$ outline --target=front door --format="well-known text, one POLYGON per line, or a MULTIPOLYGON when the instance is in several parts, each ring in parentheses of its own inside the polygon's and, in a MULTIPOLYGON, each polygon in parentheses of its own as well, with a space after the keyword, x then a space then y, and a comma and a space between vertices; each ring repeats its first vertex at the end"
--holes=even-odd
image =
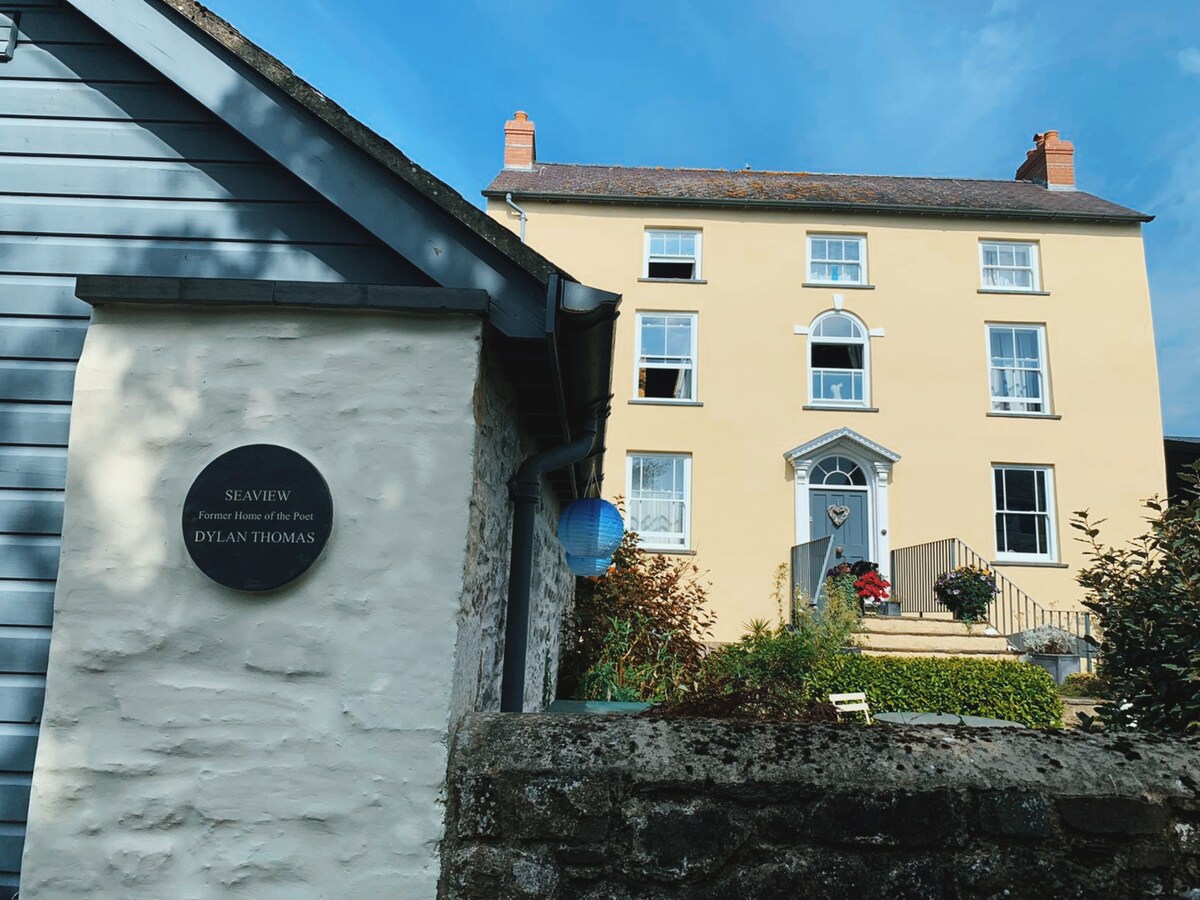
POLYGON ((834 551, 834 564, 841 562, 852 563, 870 558, 867 492, 862 490, 840 490, 835 488, 824 487, 810 489, 811 527, 812 540, 828 535, 833 535, 834 551))

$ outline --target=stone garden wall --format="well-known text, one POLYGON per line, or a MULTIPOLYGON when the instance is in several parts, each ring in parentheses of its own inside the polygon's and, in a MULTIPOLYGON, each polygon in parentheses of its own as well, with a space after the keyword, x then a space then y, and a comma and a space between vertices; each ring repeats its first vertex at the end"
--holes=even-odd
POLYGON ((1200 741, 1018 730, 772 725, 705 721, 655 722, 632 718, 480 715, 467 719, 452 753, 440 896, 449 900, 508 898, 689 898, 1200 897, 1200 741))

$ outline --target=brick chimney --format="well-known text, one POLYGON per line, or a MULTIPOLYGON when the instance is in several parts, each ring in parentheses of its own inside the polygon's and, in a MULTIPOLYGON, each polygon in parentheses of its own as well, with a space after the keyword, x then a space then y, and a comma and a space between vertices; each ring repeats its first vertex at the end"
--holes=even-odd
POLYGON ((1075 190, 1075 183, 1073 158, 1074 147, 1071 142, 1060 140, 1058 131, 1052 130, 1034 136, 1035 149, 1027 151, 1027 159, 1016 172, 1015 179, 1032 181, 1052 190, 1075 190))
POLYGON ((514 113, 514 119, 505 123, 505 144, 504 169, 531 170, 536 159, 535 123, 529 120, 527 113, 522 110, 514 113))

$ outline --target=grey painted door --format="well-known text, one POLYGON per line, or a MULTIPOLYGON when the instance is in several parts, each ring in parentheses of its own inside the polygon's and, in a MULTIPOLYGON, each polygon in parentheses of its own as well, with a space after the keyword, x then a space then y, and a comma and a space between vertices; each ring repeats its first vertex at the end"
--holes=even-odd
POLYGON ((867 491, 843 490, 827 488, 815 488, 810 490, 810 503, 812 523, 811 537, 815 539, 833 534, 835 550, 842 548, 835 562, 853 562, 870 559, 870 549, 868 524, 867 491))

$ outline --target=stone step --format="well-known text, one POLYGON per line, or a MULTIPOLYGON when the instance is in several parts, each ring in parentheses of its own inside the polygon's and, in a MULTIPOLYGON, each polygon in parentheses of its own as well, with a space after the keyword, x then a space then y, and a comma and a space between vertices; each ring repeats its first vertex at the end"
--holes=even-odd
POLYGON ((970 627, 959 621, 944 619, 919 618, 915 616, 885 617, 868 616, 863 618, 863 627, 865 632, 883 634, 964 635, 984 635, 989 626, 985 622, 970 627))
POLYGON ((1003 636, 988 637, 980 635, 956 634, 917 634, 875 633, 867 632, 856 635, 856 644, 866 649, 885 651, 929 651, 953 653, 958 652, 982 652, 1003 653, 1007 652, 1007 642, 1003 636))

